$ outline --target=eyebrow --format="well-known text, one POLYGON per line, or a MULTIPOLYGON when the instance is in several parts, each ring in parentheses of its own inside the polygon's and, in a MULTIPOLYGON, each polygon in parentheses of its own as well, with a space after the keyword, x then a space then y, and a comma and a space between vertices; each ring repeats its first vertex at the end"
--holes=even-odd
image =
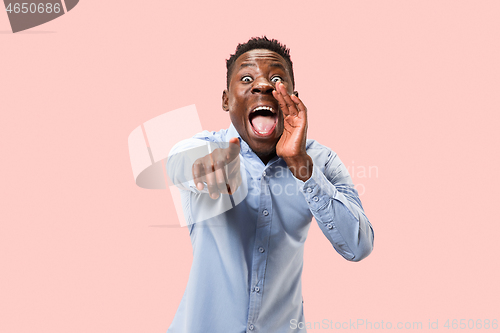
MULTIPOLYGON (((277 67, 281 69, 286 72, 286 70, 284 66, 280 63, 278 62, 274 62, 269 65, 272 67, 277 67)), ((245 67, 256 67, 256 64, 254 63, 242 63, 239 69, 241 69, 245 67)))
POLYGON ((269 66, 273 67, 277 67, 280 68, 284 71, 286 72, 286 70, 284 66, 280 63, 276 62, 278 63, 273 63, 269 66))

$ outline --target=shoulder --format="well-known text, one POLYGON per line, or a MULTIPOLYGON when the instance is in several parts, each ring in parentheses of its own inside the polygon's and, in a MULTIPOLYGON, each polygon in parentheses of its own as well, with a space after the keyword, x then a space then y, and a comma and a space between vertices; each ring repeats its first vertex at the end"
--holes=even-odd
POLYGON ((200 139, 206 141, 214 142, 218 142, 225 141, 228 129, 221 129, 221 130, 217 132, 215 131, 211 131, 205 130, 193 136, 192 138, 196 139, 200 139))
POLYGON ((319 143, 315 140, 309 139, 307 139, 306 146, 306 150, 308 154, 312 158, 314 162, 324 162, 320 164, 325 164, 330 160, 338 156, 337 155, 332 149, 319 143))
POLYGON ((345 167, 337 154, 331 149, 321 144, 314 140, 307 140, 306 147, 307 154, 313 159, 313 164, 317 166, 325 176, 330 179, 337 179, 340 173, 345 176, 344 171, 345 167))
POLYGON ((343 183, 352 184, 349 173, 347 169, 343 163, 338 155, 331 149, 321 144, 314 140, 307 140, 306 146, 306 150, 308 154, 313 160, 313 162, 332 183, 343 183))
POLYGON ((187 139, 182 140, 176 143, 171 149, 169 153, 169 157, 176 154, 190 150, 199 154, 203 152, 205 156, 209 151, 205 149, 207 149, 207 142, 212 151, 216 148, 225 148, 224 144, 218 144, 221 142, 225 142, 226 132, 227 134, 227 129, 222 129, 218 132, 205 130, 196 134, 191 137, 187 139), (204 147, 199 150, 192 150, 194 149, 198 149, 198 147, 204 147))

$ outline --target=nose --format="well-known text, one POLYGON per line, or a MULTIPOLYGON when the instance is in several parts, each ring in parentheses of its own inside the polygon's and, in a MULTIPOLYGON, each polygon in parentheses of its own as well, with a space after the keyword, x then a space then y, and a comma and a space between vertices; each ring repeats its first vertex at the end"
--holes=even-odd
POLYGON ((264 78, 263 78, 255 80, 252 89, 252 93, 271 94, 272 92, 275 88, 273 84, 266 79, 264 78))

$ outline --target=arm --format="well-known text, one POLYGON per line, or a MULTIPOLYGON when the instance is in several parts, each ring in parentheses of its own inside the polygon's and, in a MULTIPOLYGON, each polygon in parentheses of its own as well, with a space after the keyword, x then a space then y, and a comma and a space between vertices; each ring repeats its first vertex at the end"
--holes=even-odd
POLYGON ((194 182, 191 170, 193 163, 200 157, 204 156, 209 153, 208 144, 212 144, 214 143, 196 138, 191 138, 179 142, 173 147, 169 153, 166 165, 166 169, 170 184, 175 185, 180 189, 190 191, 197 193, 208 193, 207 187, 201 190, 198 190, 194 182))
POLYGON ((181 189, 191 191, 195 193, 209 193, 212 199, 218 199, 220 194, 232 194, 241 184, 239 153, 240 151, 240 143, 237 137, 229 139, 229 142, 216 142, 206 141, 194 138, 184 140, 175 145, 170 151, 167 163, 167 173, 171 182, 181 189))
POLYGON ((188 225, 204 221, 221 214, 229 210, 244 199, 248 192, 242 184, 242 180, 240 176, 239 142, 238 138, 233 138, 226 142, 216 142, 195 138, 191 138, 180 142, 172 148, 167 161, 167 172, 171 182, 170 186, 175 185, 181 189, 182 207, 188 225), (229 172, 227 177, 225 170, 229 172))
POLYGON ((359 261, 371 253, 374 239, 373 230, 364 212, 356 190, 346 169, 336 154, 331 151, 325 164, 325 173, 321 172, 318 166, 314 165, 312 158, 307 154, 306 145, 307 119, 307 109, 301 100, 296 96, 290 94, 283 83, 277 82, 273 95, 278 101, 284 116, 284 131, 276 147, 277 154, 284 159, 292 174, 302 186, 302 191, 313 215, 317 221, 321 229, 337 251, 346 259, 352 261, 359 261))
POLYGON ((352 261, 359 261, 369 255, 373 248, 374 236, 373 229, 363 210, 358 194, 352 183, 349 173, 336 154, 330 151, 323 174, 318 166, 313 166, 313 174, 306 182, 297 179, 310 209, 320 228, 336 250, 340 254, 346 259, 352 261))

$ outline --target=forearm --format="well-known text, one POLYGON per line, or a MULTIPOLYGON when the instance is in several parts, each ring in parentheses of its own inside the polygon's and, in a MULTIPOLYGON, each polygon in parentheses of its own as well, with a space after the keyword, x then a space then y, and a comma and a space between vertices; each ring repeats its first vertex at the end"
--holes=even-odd
POLYGON ((335 249, 346 259, 352 261, 358 261, 364 258, 370 254, 373 248, 373 242, 374 238, 372 226, 366 216, 361 205, 356 191, 350 183, 345 184, 339 183, 335 185, 330 182, 318 167, 314 167, 312 175, 307 181, 303 183, 303 191, 305 198, 309 205, 311 211, 322 231, 332 244, 335 249))
POLYGON ((193 181, 192 168, 193 163, 199 158, 209 153, 208 144, 215 144, 215 143, 203 140, 192 138, 177 143, 170 151, 166 165, 167 174, 171 185, 175 185, 181 189, 196 192, 208 193, 206 187, 203 191, 199 191, 193 181))

